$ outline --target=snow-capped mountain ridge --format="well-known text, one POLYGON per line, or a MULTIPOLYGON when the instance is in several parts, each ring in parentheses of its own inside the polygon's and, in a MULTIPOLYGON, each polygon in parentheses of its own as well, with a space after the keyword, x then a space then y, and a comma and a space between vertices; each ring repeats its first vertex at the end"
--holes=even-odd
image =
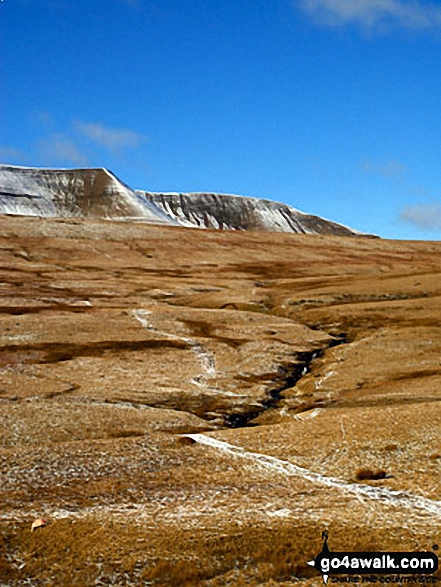
POLYGON ((156 224, 179 225, 198 228, 211 228, 227 230, 249 230, 314 234, 331 234, 345 236, 359 236, 359 232, 337 223, 312 215, 304 213, 288 205, 270 200, 228 194, 206 193, 155 193, 132 189, 109 170, 102 168, 57 169, 0 165, 0 214, 49 217, 77 217, 122 220, 133 220, 156 224))
POLYGON ((179 193, 173 192, 165 193, 139 192, 180 224, 202 228, 211 228, 231 230, 259 230, 277 232, 290 232, 312 234, 333 234, 345 236, 361 235, 360 232, 340 224, 312 215, 302 212, 291 206, 270 200, 229 194, 203 193, 179 193))

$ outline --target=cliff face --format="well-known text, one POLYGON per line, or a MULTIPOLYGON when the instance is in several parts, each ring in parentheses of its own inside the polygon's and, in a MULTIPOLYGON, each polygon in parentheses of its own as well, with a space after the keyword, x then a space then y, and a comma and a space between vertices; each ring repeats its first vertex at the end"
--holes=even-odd
POLYGON ((132 189, 106 169, 42 169, 0 165, 0 214, 46 217, 71 217, 134 220, 156 224, 181 225, 191 227, 230 230, 243 230, 349 236, 360 235, 357 231, 319 217, 303 213, 290 206, 273 201, 239 196, 210 193, 153 193, 132 189))
POLYGON ((326 234, 344 236, 352 236, 360 233, 342 225, 311 215, 303 213, 290 206, 274 201, 239 196, 210 193, 190 193, 186 194, 172 193, 160 193, 138 192, 144 195, 147 200, 157 206, 181 225, 231 230, 249 230, 279 232, 289 232, 311 234, 326 234))

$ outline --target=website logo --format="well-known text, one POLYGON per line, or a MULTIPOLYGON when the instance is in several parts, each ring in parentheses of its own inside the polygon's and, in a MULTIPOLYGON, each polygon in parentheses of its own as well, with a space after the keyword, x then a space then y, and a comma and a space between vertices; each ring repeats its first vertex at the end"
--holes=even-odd
MULTIPOLYGON (((395 583, 411 583, 412 580, 398 579, 402 575, 430 575, 436 572, 438 568, 438 558, 433 552, 330 552, 328 545, 328 533, 323 531, 322 536, 324 541, 321 552, 311 561, 307 564, 317 569, 322 575, 324 583, 328 582, 330 575, 345 575, 349 576, 362 575, 397 575, 395 583)), ((360 582, 376 582, 376 578, 371 581, 363 577, 360 582)), ((428 583, 433 581, 418 580, 418 583, 428 583)), ((393 581, 379 580, 383 583, 389 583, 393 581)))

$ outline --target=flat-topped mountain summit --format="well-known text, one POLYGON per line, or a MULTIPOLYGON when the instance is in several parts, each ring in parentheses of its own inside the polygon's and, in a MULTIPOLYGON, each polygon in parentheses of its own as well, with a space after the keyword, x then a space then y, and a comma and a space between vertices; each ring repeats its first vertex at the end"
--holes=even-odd
POLYGON ((0 213, 27 216, 56 217, 74 217, 116 219, 139 219, 157 224, 171 223, 172 221, 157 207, 151 204, 122 182, 108 170, 100 168, 96 169, 43 169, 0 165, 0 213))
POLYGON ((316 216, 304 213, 288 205, 271 200, 213 193, 154 193, 131 188, 106 169, 47 169, 0 165, 0 214, 47 217, 73 217, 120 220, 135 220, 155 224, 165 224, 228 230, 243 230, 348 236, 361 236, 358 231, 316 216))
POLYGON ((342 236, 360 236, 359 232, 342 225, 317 216, 304 213, 288 205, 270 200, 226 194, 208 193, 155 193, 141 192, 150 201, 181 225, 202 228, 211 228, 233 230, 246 230, 280 232, 288 232, 310 234, 324 234, 342 236))

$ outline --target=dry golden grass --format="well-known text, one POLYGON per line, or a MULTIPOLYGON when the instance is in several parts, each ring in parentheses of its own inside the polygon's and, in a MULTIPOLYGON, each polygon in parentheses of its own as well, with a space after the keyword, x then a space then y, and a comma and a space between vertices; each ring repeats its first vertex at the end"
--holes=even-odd
POLYGON ((441 435, 440 384, 441 323, 439 319, 441 244, 262 233, 222 233, 112 222, 4 217, 0 219, 0 478, 0 585, 9 587, 90 585, 163 586, 321 585, 321 577, 305 563, 320 552, 322 530, 328 530, 333 550, 429 550, 441 541, 439 520, 441 435), (259 455, 268 455, 303 468, 291 476, 248 455, 245 459, 180 435, 201 432, 259 455), (396 491, 397 499, 357 493, 348 486, 396 491), (338 481, 334 487, 306 478, 302 471, 338 481), (421 497, 429 509, 408 507, 408 495, 421 497), (36 517, 48 518, 48 526, 32 533, 29 528, 36 517), (233 423, 250 425, 232 429, 233 423))
MULTIPOLYGON (((283 585, 315 578, 318 574, 305 563, 321 551, 321 542, 317 535, 316 525, 298 523, 295 528, 286 523, 273 526, 258 524, 239 525, 233 523, 197 532, 159 524, 144 529, 124 522, 100 521, 87 517, 80 520, 63 520, 32 534, 22 525, 8 527, 3 535, 11 557, 23 565, 20 571, 3 562, 3 578, 13 585, 26 578, 38 584, 77 585, 109 584, 116 585, 167 585, 175 587, 183 585, 237 585, 240 578, 245 584, 258 585, 269 581, 283 585)), ((393 550, 394 543, 387 529, 380 529, 374 537, 363 535, 358 528, 336 522, 327 529, 333 537, 341 537, 331 541, 332 550, 393 550)), ((422 546, 413 540, 412 545, 415 549, 422 546)))

